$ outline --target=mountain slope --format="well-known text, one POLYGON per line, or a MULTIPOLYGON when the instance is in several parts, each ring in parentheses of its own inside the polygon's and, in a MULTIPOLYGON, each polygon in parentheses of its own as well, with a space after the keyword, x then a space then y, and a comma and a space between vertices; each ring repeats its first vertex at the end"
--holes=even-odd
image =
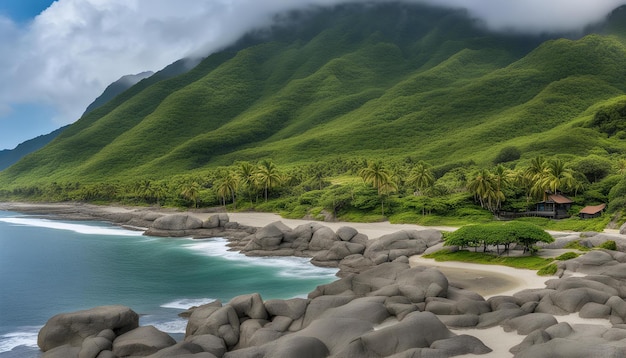
POLYGON ((4 170, 15 163, 28 154, 40 149, 49 143, 70 125, 60 128, 50 133, 36 137, 21 143, 13 149, 0 150, 0 171, 4 170))
POLYGON ((626 42, 614 19, 623 15, 617 10, 600 35, 593 34, 573 40, 494 34, 481 29, 463 12, 421 6, 392 4, 388 5, 348 5, 283 16, 281 25, 248 36, 232 47, 212 55, 188 72, 171 78, 154 75, 98 109, 88 113, 43 150, 28 157, 0 175, 0 183, 35 183, 42 180, 124 180, 141 177, 159 178, 241 160, 273 159, 283 164, 329 160, 335 157, 397 158, 413 157, 443 164, 465 161, 490 162, 500 147, 516 145, 526 158, 538 153, 584 155, 594 150, 626 153, 626 145, 585 124, 607 103, 626 94, 626 42))

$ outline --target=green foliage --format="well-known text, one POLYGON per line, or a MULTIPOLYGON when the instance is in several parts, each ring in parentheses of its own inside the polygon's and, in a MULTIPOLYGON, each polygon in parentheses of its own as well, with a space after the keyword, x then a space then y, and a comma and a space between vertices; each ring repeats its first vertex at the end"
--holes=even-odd
POLYGON ((490 254, 477 252, 465 251, 450 252, 447 250, 441 250, 432 254, 424 255, 425 258, 431 258, 437 261, 457 261, 462 262, 505 266, 523 269, 539 270, 554 260, 534 256, 520 256, 516 257, 498 256, 490 254))
POLYGON ((592 250, 588 247, 581 245, 579 240, 574 240, 572 241, 567 243, 564 247, 566 249, 573 249, 581 251, 588 251, 592 250))
POLYGON ((598 248, 603 249, 615 251, 617 250, 617 246, 615 241, 611 240, 609 240, 598 246, 598 248))
POLYGON ((523 245, 526 251, 532 252, 532 246, 539 241, 547 243, 553 242, 554 238, 538 227, 534 225, 522 222, 509 222, 507 223, 495 223, 472 225, 464 226, 446 236, 445 241, 445 245, 453 245, 463 247, 477 247, 481 246, 486 250, 488 246, 496 246, 500 245, 504 246, 506 250, 511 243, 517 243, 523 245))
POLYGON ((577 257, 581 255, 580 254, 573 252, 567 252, 555 258, 555 260, 563 261, 572 259, 577 257))
POLYGON ((497 164, 511 162, 520 159, 522 153, 517 147, 513 146, 508 146, 501 149, 496 156, 493 161, 494 164, 497 164))
POLYGON ((549 264, 540 269, 537 273, 537 275, 542 276, 550 276, 555 275, 558 270, 558 266, 554 263, 550 263, 552 264, 549 264))

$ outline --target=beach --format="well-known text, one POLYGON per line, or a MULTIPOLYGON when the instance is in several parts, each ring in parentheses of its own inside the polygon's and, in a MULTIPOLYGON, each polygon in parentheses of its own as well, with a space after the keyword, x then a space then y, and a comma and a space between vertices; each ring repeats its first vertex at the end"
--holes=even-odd
MULTIPOLYGON (((451 285, 478 293, 486 299, 491 297, 504 295, 509 296, 526 289, 539 289, 545 287, 545 282, 556 277, 538 277, 535 271, 500 266, 471 264, 455 262, 439 262, 416 255, 409 258, 410 267, 424 266, 436 268, 446 276, 451 285)), ((145 213, 182 213, 174 209, 117 206, 98 206, 86 204, 63 203, 57 204, 0 203, 0 210, 8 210, 38 215, 50 215, 54 217, 75 220, 110 220, 112 214, 145 213)), ((483 329, 454 329, 455 334, 470 334, 480 339, 494 351, 482 357, 509 357, 514 356, 507 350, 520 343, 525 337, 514 332, 506 332, 499 326, 483 329)), ((318 223, 335 231, 342 227, 348 226, 367 236, 371 240, 403 230, 422 230, 434 228, 407 224, 392 224, 388 222, 370 223, 330 222, 318 223)), ((285 219, 276 214, 251 212, 228 213, 230 221, 243 225, 260 228, 275 222, 280 222, 292 228, 311 222, 310 220, 285 219)), ((589 323, 610 327, 609 321, 605 319, 597 320, 582 319, 575 313, 567 316, 557 316, 558 321, 572 324, 589 323)), ((184 212, 202 220, 206 220, 216 212, 192 210, 184 212)), ((451 231, 455 229, 451 227, 438 227, 433 229, 444 231, 451 231)))

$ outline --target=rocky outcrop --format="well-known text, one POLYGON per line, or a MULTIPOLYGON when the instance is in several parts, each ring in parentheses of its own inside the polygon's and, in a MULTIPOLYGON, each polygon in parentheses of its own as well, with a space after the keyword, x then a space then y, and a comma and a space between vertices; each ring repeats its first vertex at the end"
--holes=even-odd
POLYGON ((224 213, 211 215, 207 220, 203 221, 191 214, 177 214, 161 215, 149 224, 145 234, 150 236, 171 237, 193 237, 202 238, 221 237, 233 240, 240 240, 256 232, 257 228, 241 225, 235 222, 230 222, 228 215, 224 213))
MULTIPOLYGON (((102 306, 93 309, 56 315, 50 319, 40 331, 38 337, 38 345, 44 352, 60 346, 67 345, 80 348, 87 337, 103 337, 110 341, 116 336, 130 331, 138 327, 139 317, 134 311, 127 307, 121 306, 102 306), (115 335, 111 337, 111 331, 115 335)), ((97 340, 94 344, 98 344, 97 340)))

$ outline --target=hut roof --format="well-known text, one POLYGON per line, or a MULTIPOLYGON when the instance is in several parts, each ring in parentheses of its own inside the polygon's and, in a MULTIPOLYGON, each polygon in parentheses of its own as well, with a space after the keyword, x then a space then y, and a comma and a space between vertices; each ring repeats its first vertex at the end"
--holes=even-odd
POLYGON ((581 215, 582 214, 586 214, 593 215, 598 213, 602 211, 606 208, 606 204, 599 204, 601 205, 591 206, 587 206, 580 210, 581 215))

